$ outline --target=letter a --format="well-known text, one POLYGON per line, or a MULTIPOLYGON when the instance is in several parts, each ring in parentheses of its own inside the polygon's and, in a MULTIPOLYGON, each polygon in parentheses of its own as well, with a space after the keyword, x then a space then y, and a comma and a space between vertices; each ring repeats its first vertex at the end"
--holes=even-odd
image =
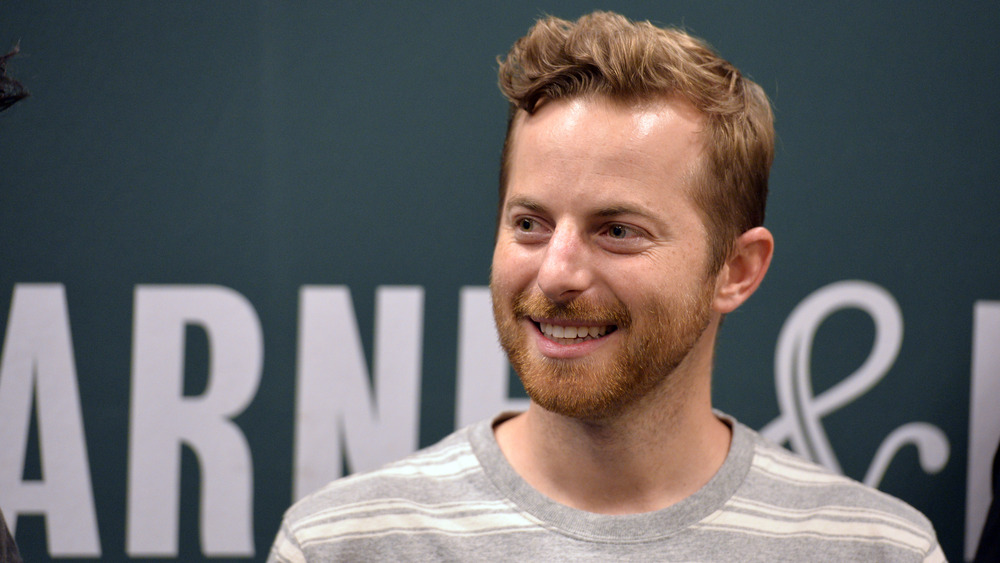
POLYGON ((42 514, 46 517, 50 555, 57 557, 99 557, 101 553, 83 426, 65 291, 61 284, 17 284, 14 289, 0 367, 0 500, 10 526, 15 527, 18 514, 42 514), (36 400, 43 481, 21 481, 26 453, 33 395, 36 400))

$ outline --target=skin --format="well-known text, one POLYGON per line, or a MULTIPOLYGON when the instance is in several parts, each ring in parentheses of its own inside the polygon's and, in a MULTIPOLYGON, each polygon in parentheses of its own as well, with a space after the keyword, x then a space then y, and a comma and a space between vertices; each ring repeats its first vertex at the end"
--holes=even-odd
POLYGON ((504 342, 533 399, 528 411, 495 426, 499 446, 513 467, 529 484, 553 500, 579 509, 606 514, 641 513, 665 508, 696 492, 720 469, 728 451, 732 430, 711 412, 710 383, 713 350, 720 319, 755 292, 768 267, 773 250, 772 235, 761 226, 746 232, 736 241, 735 250, 719 273, 709 273, 708 233, 691 195, 693 177, 701 164, 703 117, 693 106, 675 97, 628 105, 598 96, 546 102, 531 115, 522 111, 515 119, 507 192, 502 207, 491 277, 495 316, 504 342), (540 331, 540 322, 565 326, 606 326, 606 335, 581 341, 553 338, 540 331), (629 344, 653 339, 658 361, 633 363, 622 360, 651 352, 629 344), (629 323, 609 313, 615 310, 628 311, 629 323), (514 307, 519 296, 534 306, 514 307), (627 393, 617 393, 624 381, 627 393))

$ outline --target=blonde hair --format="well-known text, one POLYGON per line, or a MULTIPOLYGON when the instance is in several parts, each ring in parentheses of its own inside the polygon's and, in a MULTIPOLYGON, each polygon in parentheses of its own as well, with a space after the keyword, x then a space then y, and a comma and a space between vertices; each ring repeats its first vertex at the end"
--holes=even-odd
POLYGON ((500 183, 500 206, 504 198, 514 117, 521 109, 531 115, 541 101, 599 94, 629 103, 678 95, 695 106, 706 118, 705 144, 706 158, 694 197, 705 218, 713 254, 711 265, 713 274, 723 266, 740 234, 764 222, 768 177, 774 150, 773 114, 763 88, 743 76, 734 66, 717 55, 705 42, 678 29, 657 27, 647 21, 635 23, 620 15, 607 12, 594 12, 572 22, 549 16, 538 21, 527 34, 515 43, 505 58, 499 58, 499 86, 511 105, 501 164, 500 183))

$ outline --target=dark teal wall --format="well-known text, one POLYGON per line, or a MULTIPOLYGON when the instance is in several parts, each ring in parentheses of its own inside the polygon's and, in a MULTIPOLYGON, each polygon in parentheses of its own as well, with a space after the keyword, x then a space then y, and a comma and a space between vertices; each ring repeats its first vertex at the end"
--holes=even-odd
MULTIPOLYGON (((22 52, 7 68, 33 95, 0 115, 0 323, 6 318, 15 284, 53 282, 65 287, 102 552, 106 560, 124 560, 134 290, 138 284, 218 284, 244 295, 259 316, 264 336, 263 375, 254 401, 236 420, 253 454, 255 559, 263 559, 290 496, 299 288, 306 284, 349 286, 360 332, 370 359, 376 286, 422 285, 425 295, 419 444, 432 443, 454 427, 459 288, 486 284, 490 262, 497 164, 507 109, 495 85, 495 60, 542 12, 573 18, 595 7, 590 3, 89 2, 0 2, 0 50, 20 41, 22 52)), ((905 328, 898 357, 877 386, 822 419, 845 473, 861 479, 884 436, 905 423, 922 420, 942 430, 951 447, 947 465, 937 474, 923 472, 913 446, 899 451, 881 486, 925 512, 934 522, 950 560, 963 558, 973 312, 976 300, 1000 300, 1000 165, 996 92, 1000 91, 1000 10, 992 3, 639 2, 613 1, 604 6, 632 17, 682 25, 708 41, 766 89, 775 106, 778 140, 767 223, 778 243, 769 278, 748 305, 727 319, 717 356, 716 405, 759 429, 781 414, 775 394, 774 360, 779 331, 794 307, 816 289, 841 280, 864 280, 881 286, 897 300, 905 328)), ((870 317, 856 310, 833 314, 816 335, 812 374, 816 395, 847 377, 868 355, 875 333, 870 317)), ((179 560, 199 559, 198 462, 188 450, 183 459, 179 560)), ((185 390, 191 396, 205 391, 209 343, 190 329, 185 390)), ((17 539, 28 561, 47 561, 45 520, 26 514, 17 523, 17 539)), ((39 478, 37 432, 32 430, 25 478, 39 478)))

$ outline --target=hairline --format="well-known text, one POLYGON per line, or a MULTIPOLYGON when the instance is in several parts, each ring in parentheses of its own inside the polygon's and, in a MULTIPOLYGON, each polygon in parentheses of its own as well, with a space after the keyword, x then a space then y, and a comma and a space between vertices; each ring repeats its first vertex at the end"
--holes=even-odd
POLYGON ((499 232, 508 192, 510 162, 514 140, 518 130, 517 123, 533 115, 545 104, 557 101, 590 100, 600 100, 634 111, 649 105, 674 100, 680 100, 689 105, 698 112, 702 127, 697 131, 701 145, 696 164, 687 168, 683 175, 684 188, 705 228, 710 256, 710 273, 716 274, 735 244, 735 240, 720 240, 724 233, 707 207, 706 198, 711 197, 709 184, 716 181, 710 169, 713 134, 710 115, 698 107, 695 102, 677 91, 650 92, 641 94, 623 95, 588 90, 554 98, 541 97, 530 111, 510 102, 507 129, 501 155, 501 164, 495 233, 499 232))

